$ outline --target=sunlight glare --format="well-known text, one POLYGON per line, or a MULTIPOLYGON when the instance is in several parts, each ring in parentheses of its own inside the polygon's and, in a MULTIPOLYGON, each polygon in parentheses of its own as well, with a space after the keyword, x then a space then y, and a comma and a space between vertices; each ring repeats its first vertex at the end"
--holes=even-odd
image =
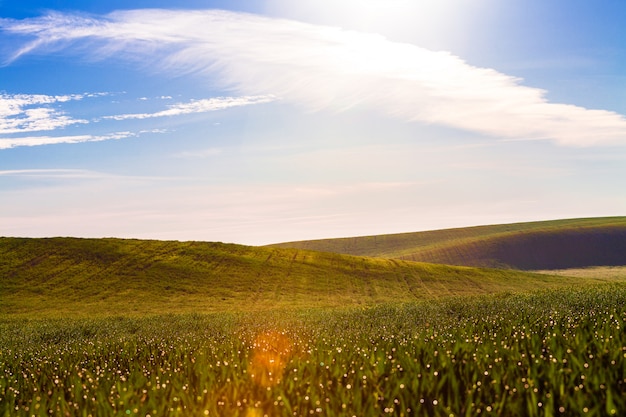
MULTIPOLYGON (((444 45, 446 39, 456 36, 460 31, 464 31, 463 22, 472 16, 471 12, 476 3, 468 0, 346 0, 339 2, 335 0, 300 1, 296 2, 284 0, 267 0, 267 11, 286 17, 312 23, 331 25, 347 29, 380 34, 392 40, 422 44, 421 46, 444 45)), ((482 0, 478 3, 483 3, 487 0, 482 0)))
POLYGON ((262 386, 267 387, 279 384, 286 366, 292 355, 292 342, 283 332, 271 331, 259 334, 254 341, 253 350, 248 372, 256 383, 262 386))

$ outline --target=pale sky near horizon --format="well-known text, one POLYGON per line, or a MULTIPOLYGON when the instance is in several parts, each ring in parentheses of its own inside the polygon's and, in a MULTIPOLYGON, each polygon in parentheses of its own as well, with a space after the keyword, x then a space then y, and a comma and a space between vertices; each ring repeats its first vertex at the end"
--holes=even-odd
POLYGON ((0 236, 78 236, 220 241, 255 245, 295 240, 405 232, 498 223, 626 214, 626 27, 626 2, 615 0, 587 1, 497 0, 325 0, 203 1, 199 0, 19 1, 0 0, 0 236))

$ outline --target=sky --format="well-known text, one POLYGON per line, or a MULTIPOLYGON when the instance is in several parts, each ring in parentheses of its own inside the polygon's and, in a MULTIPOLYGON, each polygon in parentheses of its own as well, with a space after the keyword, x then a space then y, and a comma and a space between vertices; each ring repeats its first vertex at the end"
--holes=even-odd
POLYGON ((217 241, 256 245, 298 240, 408 232, 467 226, 569 218, 626 215, 626 25, 626 2, 619 0, 506 0, 261 0, 257 1, 145 0, 72 1, 68 0, 0 0, 0 236, 46 237, 61 236, 217 241))

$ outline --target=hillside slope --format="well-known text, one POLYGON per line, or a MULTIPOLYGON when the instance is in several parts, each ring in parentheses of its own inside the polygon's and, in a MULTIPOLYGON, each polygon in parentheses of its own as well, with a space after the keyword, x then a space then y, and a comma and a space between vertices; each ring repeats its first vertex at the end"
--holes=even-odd
POLYGON ((514 268, 524 270, 578 268, 590 266, 613 266, 626 265, 626 217, 608 217, 604 218, 574 219, 473 227, 411 233, 282 243, 270 247, 296 248, 365 256, 372 256, 455 265, 514 268))
POLYGON ((134 314, 155 314, 175 312, 208 312, 295 308, 335 307, 436 298, 441 296, 479 294, 507 291, 520 291, 598 281, 579 278, 558 277, 512 271, 457 267, 298 250, 256 247, 217 243, 148 241, 142 240, 56 238, 45 239, 0 238, 0 315, 63 316, 134 314))

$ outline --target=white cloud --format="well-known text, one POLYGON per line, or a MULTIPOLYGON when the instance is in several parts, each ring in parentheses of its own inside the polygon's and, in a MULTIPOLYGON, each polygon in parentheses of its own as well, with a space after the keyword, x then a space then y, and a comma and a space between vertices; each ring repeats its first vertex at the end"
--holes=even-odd
POLYGON ((194 100, 187 103, 179 103, 168 106, 167 110, 149 113, 126 114, 110 116, 104 116, 103 119, 123 120, 134 119, 140 119, 175 116, 187 114, 201 113, 225 109, 228 108, 248 105, 265 103, 273 101, 275 97, 269 96, 250 96, 246 97, 220 97, 208 99, 194 100))
MULTIPOLYGON (((65 143, 76 143, 128 138, 145 133, 164 133, 164 130, 144 130, 136 132, 119 132, 102 135, 85 134, 81 135, 3 137, 1 136, 46 131, 52 131, 76 124, 88 124, 89 120, 75 119, 69 116, 65 112, 47 106, 56 104, 109 95, 107 93, 87 93, 83 94, 57 95, 0 94, 0 150, 23 146, 35 146, 65 143)), ((178 103, 171 105, 165 110, 152 113, 141 113, 106 116, 96 120, 108 119, 118 121, 132 119, 142 119, 200 113, 254 104, 267 103, 276 99, 271 96, 222 97, 196 100, 185 103, 178 103)), ((158 99, 171 99, 171 96, 162 96, 158 99)), ((137 100, 146 101, 147 97, 141 97, 137 100)))
POLYGON ((161 183, 181 181, 190 181, 189 177, 176 177, 176 178, 160 176, 150 176, 122 175, 85 169, 65 168, 52 168, 50 169, 30 169, 0 170, 0 177, 13 177, 25 179, 36 179, 55 180, 59 184, 68 184, 75 180, 87 180, 108 182, 117 186, 121 184, 145 184, 153 182, 161 182, 161 183))
POLYGON ((313 110, 328 109, 341 112, 352 108, 372 108, 402 120, 441 124, 499 137, 519 139, 549 139, 563 145, 584 146, 626 142, 626 117, 613 112, 547 102, 544 90, 522 86, 521 80, 487 68, 477 68, 446 52, 435 52, 414 45, 390 42, 381 36, 292 21, 224 11, 137 10, 115 12, 103 17, 94 18, 54 13, 35 19, 0 21, 0 27, 7 32, 36 37, 18 49, 13 58, 38 50, 46 52, 76 46, 73 50, 97 58, 128 59, 178 74, 185 72, 212 77, 212 81, 246 96, 265 96, 270 94, 313 110))
POLYGON ((5 177, 9 176, 13 177, 32 178, 61 179, 91 179, 95 178, 112 177, 108 174, 103 174, 88 170, 78 169, 21 169, 17 170, 0 170, 0 177, 4 176, 5 177))
POLYGON ((138 133, 130 132, 116 132, 111 134, 101 135, 84 135, 62 136, 37 136, 27 137, 5 138, 0 138, 0 150, 24 146, 36 146, 56 144, 69 144, 87 142, 92 142, 121 139, 138 136, 138 133))
POLYGON ((122 131, 99 135, 93 135, 89 134, 81 135, 57 136, 38 136, 24 137, 0 138, 0 150, 24 146, 36 146, 58 144, 68 144, 88 142, 96 142, 110 140, 117 140, 136 137, 149 133, 154 134, 162 134, 170 132, 165 129, 148 129, 134 132, 128 131, 122 131))
POLYGON ((10 134, 43 131, 49 131, 66 127, 71 125, 89 123, 85 120, 73 119, 63 112, 47 106, 53 104, 66 102, 74 100, 81 100, 85 97, 93 95, 84 95, 80 94, 55 96, 45 95, 34 95, 20 94, 14 95, 4 94, 0 94, 0 134, 10 134))

